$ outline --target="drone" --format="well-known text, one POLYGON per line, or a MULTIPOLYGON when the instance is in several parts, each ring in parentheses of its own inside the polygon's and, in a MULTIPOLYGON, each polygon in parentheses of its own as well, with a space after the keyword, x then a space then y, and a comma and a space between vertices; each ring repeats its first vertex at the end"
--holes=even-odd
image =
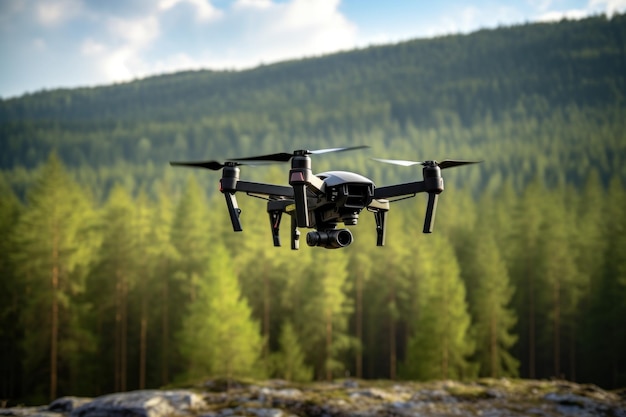
POLYGON ((281 247, 280 226, 283 213, 291 216, 291 250, 299 250, 300 228, 313 229, 306 234, 307 246, 331 249, 345 248, 353 242, 353 234, 346 228, 337 228, 342 223, 345 227, 357 225, 360 212, 364 209, 374 214, 376 225, 376 246, 385 246, 387 216, 391 202, 413 197, 419 193, 426 192, 428 196, 423 233, 432 233, 439 194, 443 192, 444 186, 441 169, 482 162, 462 160, 427 161, 423 162, 372 158, 376 161, 404 166, 421 165, 423 180, 419 181, 376 187, 373 181, 357 173, 342 171, 331 171, 314 174, 311 168, 311 155, 357 150, 369 147, 368 145, 314 150, 302 150, 249 157, 228 159, 224 161, 207 161, 169 162, 173 166, 181 166, 221 171, 220 191, 224 195, 233 230, 238 233, 243 230, 240 219, 241 212, 235 194, 240 192, 267 200, 267 210, 274 246, 281 247), (240 180, 240 166, 291 161, 288 179, 289 186, 252 182, 240 180))

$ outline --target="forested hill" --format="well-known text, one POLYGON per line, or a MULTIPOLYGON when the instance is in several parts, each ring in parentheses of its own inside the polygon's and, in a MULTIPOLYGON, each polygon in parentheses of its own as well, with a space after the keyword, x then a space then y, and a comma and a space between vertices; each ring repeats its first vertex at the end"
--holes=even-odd
MULTIPOLYGON (((530 24, 431 39, 416 40, 264 66, 244 71, 196 71, 165 75, 113 86, 46 91, 0 101, 0 168, 33 167, 43 161, 54 147, 68 166, 106 166, 123 161, 140 164, 151 161, 158 165, 173 157, 204 158, 290 150, 295 146, 316 147, 357 143, 383 147, 397 139, 392 157, 414 153, 416 158, 471 157, 487 158, 497 142, 504 176, 508 166, 520 167, 526 163, 514 159, 519 156, 534 159, 535 154, 558 159, 585 157, 585 165, 597 165, 606 179, 623 165, 619 155, 623 153, 624 109, 626 105, 626 15, 551 23, 530 24), (596 132, 603 125, 605 135, 591 139, 590 132, 596 132), (520 152, 520 142, 528 143, 529 149, 520 152), (553 155, 545 149, 549 142, 553 155)), ((586 175, 573 160, 562 175, 575 181, 586 175)), ((530 168, 541 174, 548 163, 530 168)))
POLYGON ((434 39, 416 40, 393 45, 379 46, 321 57, 269 65, 246 71, 195 71, 155 77, 135 82, 107 87, 43 92, 4 102, 0 121, 34 121, 55 120, 64 124, 121 121, 131 123, 150 121, 192 121, 215 116, 230 117, 251 112, 279 120, 288 118, 294 107, 322 113, 323 117, 315 117, 323 124, 326 118, 345 112, 347 103, 365 113, 384 113, 398 121, 410 120, 418 126, 431 125, 437 121, 437 111, 445 110, 457 113, 466 124, 490 111, 496 118, 521 103, 557 107, 574 104, 584 107, 624 103, 626 91, 626 56, 624 50, 626 35, 626 17, 618 15, 609 20, 603 17, 549 24, 534 24, 494 30, 483 30, 467 36, 451 36, 434 39))

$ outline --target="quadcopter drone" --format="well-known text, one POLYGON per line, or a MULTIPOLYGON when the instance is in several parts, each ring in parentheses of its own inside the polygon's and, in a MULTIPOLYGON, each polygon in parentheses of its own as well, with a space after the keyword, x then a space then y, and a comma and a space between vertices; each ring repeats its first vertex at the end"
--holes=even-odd
POLYGON ((241 210, 237 205, 236 192, 244 192, 248 195, 266 199, 269 218, 274 246, 281 246, 279 233, 282 216, 286 212, 291 218, 291 250, 298 250, 300 234, 298 228, 314 229, 306 234, 307 245, 335 249, 349 246, 354 239, 349 229, 336 227, 341 223, 345 226, 353 226, 357 224, 360 211, 366 209, 374 214, 376 223, 377 246, 385 246, 386 222, 390 202, 412 197, 421 192, 429 193, 423 233, 432 233, 438 196, 444 189, 441 169, 476 163, 481 161, 445 160, 439 163, 435 160, 422 162, 371 158, 377 161, 406 166, 422 164, 423 181, 419 181, 378 187, 369 179, 357 173, 342 171, 329 171, 313 175, 311 167, 311 155, 362 149, 368 146, 357 146, 316 150, 297 150, 292 153, 280 153, 250 157, 229 159, 225 161, 170 162, 171 165, 221 170, 220 190, 224 195, 234 232, 243 231, 240 220, 241 210), (244 181, 240 180, 240 166, 272 162, 290 162, 291 166, 289 173, 289 186, 244 181))

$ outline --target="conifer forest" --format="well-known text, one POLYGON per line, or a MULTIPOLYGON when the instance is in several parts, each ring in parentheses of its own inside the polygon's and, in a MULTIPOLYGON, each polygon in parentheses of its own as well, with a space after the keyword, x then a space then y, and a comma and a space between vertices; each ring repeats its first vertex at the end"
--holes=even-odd
MULTIPOLYGON (((0 398, 11 403, 38 403, 65 395, 91 396, 110 392, 162 387, 210 378, 276 378, 299 381, 347 378, 415 380, 474 379, 480 377, 559 378, 611 388, 626 387, 626 15, 521 25, 365 48, 238 71, 188 71, 106 86, 48 90, 0 101, 0 398), (423 195, 390 204, 386 246, 377 248, 374 217, 364 209, 352 230, 355 243, 341 250, 302 247, 292 252, 286 226, 281 247, 273 247, 264 200, 239 195, 243 233, 233 233, 219 185, 220 172, 170 167, 169 160, 216 160, 279 152, 368 144, 367 150, 312 157, 314 171, 352 170, 382 185, 421 180, 421 168, 384 165, 370 158, 421 160, 455 158, 485 162, 443 172, 446 189, 439 201, 434 234, 421 234, 425 205, 423 195)), ((289 164, 241 168, 241 179, 287 184, 289 164)))

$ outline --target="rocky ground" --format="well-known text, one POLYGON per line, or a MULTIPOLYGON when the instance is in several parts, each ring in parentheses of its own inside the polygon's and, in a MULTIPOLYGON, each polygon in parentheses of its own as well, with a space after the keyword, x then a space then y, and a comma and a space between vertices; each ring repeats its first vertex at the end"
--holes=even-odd
POLYGON ((609 392, 592 385, 581 385, 563 381, 537 381, 531 380, 486 379, 468 383, 446 381, 425 383, 345 380, 333 383, 292 384, 284 381, 267 381, 256 383, 229 382, 212 380, 191 388, 163 390, 145 390, 111 394, 94 398, 62 397, 45 406, 35 407, 21 407, 0 409, 0 416, 81 417, 153 417, 176 416, 229 417, 241 416, 262 417, 317 416, 357 416, 361 417, 386 416, 481 416, 485 417, 528 416, 546 417, 555 416, 599 416, 626 417, 626 390, 609 392))

